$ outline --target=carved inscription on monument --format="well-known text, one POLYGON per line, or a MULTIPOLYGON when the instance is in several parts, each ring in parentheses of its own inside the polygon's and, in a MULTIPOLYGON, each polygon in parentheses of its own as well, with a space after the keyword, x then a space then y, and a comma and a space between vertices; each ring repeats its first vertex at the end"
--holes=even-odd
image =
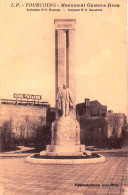
POLYGON ((65 20, 67 19, 63 20, 56 19, 55 22, 55 29, 66 29, 70 30, 71 29, 75 29, 75 25, 76 21, 74 20, 65 20))

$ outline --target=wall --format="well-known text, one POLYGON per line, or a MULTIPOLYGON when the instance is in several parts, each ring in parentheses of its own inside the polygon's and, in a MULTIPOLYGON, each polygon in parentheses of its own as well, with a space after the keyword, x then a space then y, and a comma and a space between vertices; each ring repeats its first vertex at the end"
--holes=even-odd
POLYGON ((17 105, 1 104, 0 107, 0 125, 1 139, 4 138, 6 143, 10 141, 10 139, 14 139, 14 138, 18 140, 19 139, 21 140, 25 138, 35 138, 37 129, 40 126, 46 125, 46 120, 47 106, 29 106, 17 105))
POLYGON ((115 136, 120 137, 122 133, 122 129, 125 124, 125 115, 122 113, 107 113, 107 116, 106 116, 108 124, 108 137, 115 136))

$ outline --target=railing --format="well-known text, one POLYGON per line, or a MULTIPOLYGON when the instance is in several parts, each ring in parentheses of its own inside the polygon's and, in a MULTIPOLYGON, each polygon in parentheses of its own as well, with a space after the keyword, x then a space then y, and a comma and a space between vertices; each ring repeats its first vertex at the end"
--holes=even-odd
POLYGON ((28 100, 18 99, 14 100, 8 99, 1 99, 1 104, 5 104, 18 105, 33 106, 49 106, 48 101, 44 101, 34 100, 28 100))

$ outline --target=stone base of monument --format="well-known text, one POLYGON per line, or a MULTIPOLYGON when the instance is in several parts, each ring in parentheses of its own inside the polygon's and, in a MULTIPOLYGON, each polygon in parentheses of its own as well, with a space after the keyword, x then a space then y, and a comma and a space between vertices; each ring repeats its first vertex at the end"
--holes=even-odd
POLYGON ((38 154, 33 156, 27 157, 27 162, 37 163, 48 164, 74 164, 91 163, 95 163, 104 162, 106 158, 98 154, 94 154, 89 151, 85 151, 85 145, 81 145, 80 142, 80 127, 78 121, 73 119, 69 116, 67 117, 61 117, 52 124, 52 130, 51 145, 47 145, 46 147, 46 151, 43 151, 38 154))
MULTIPOLYGON (((80 145, 80 127, 78 121, 69 116, 67 117, 61 117, 52 124, 52 138, 51 145, 47 145, 46 148, 46 155, 51 156, 82 156, 83 152, 85 152, 85 147, 84 145, 80 145)), ((40 155, 42 154, 41 152, 40 155)))
MULTIPOLYGON (((83 152, 85 152, 85 146, 83 145, 47 145, 46 150, 46 155, 51 156, 82 156, 83 152)), ((40 155, 42 154, 40 151, 40 155)))
MULTIPOLYGON (((105 157, 99 154, 92 154, 92 156, 76 156, 78 157, 72 156, 73 157, 69 156, 70 157, 62 156, 50 156, 44 155, 40 156, 39 154, 34 154, 36 155, 28 156, 26 159, 27 162, 31 163, 48 164, 61 165, 66 164, 77 164, 94 163, 98 163, 105 162, 105 157)), ((44 153, 45 155, 45 150, 44 153)))

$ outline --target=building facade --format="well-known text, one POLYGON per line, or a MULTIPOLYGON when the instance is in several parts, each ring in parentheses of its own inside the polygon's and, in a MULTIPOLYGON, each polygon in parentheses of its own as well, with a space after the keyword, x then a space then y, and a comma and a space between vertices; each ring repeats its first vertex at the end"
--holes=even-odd
POLYGON ((107 139, 110 138, 121 138, 123 129, 126 129, 127 123, 127 118, 125 114, 121 113, 113 113, 112 111, 108 111, 107 113, 107 106, 102 105, 101 103, 96 100, 94 101, 89 101, 91 100, 86 98, 85 101, 85 102, 77 104, 76 106, 76 110, 77 120, 79 121, 81 129, 81 137, 82 143, 87 143, 89 146, 90 144, 99 145, 101 141, 102 142, 107 139))
POLYGON ((106 120, 108 124, 108 137, 114 136, 115 137, 121 137, 122 135, 123 128, 124 130, 127 126, 127 116, 125 114, 121 113, 113 113, 113 111, 111 110, 109 110, 106 116, 106 120))

